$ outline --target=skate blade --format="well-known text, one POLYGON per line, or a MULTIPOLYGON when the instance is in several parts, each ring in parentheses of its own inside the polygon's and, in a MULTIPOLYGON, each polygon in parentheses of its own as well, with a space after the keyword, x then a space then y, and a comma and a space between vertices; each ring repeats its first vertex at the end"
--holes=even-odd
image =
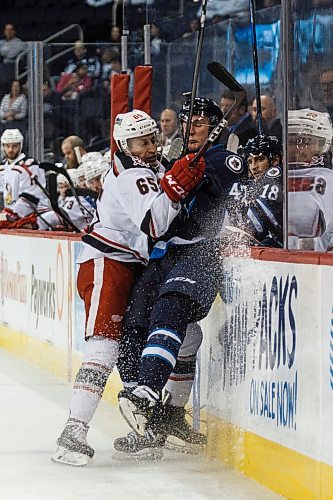
POLYGON ((132 453, 116 451, 115 452, 112 457, 114 460, 121 461, 150 460, 162 459, 163 457, 163 449, 156 449, 152 448, 154 449, 144 450, 139 451, 141 452, 132 453))
POLYGON ((92 461, 88 456, 81 453, 68 450, 62 447, 58 447, 56 453, 50 458, 55 463, 61 463, 67 465, 81 467, 86 466, 92 461))
POLYGON ((145 426, 148 420, 142 414, 138 413, 136 407, 129 399, 125 398, 119 398, 119 409, 121 414, 132 430, 143 437, 145 433, 145 426))
POLYGON ((204 454, 205 449, 205 445, 201 444, 196 444, 184 442, 184 441, 174 436, 168 436, 164 446, 167 450, 174 451, 185 454, 196 455, 200 455, 204 454))

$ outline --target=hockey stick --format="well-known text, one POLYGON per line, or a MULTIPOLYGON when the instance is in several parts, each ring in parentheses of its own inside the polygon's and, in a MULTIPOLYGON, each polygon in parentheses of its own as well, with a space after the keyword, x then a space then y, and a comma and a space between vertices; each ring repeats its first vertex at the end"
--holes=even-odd
POLYGON ((192 86, 191 94, 191 98, 189 112, 188 120, 186 126, 184 141, 183 145, 182 156, 184 155, 187 148, 188 143, 190 134, 192 117, 193 116, 194 102, 196 95, 198 81, 203 42, 205 28, 206 16, 206 12, 208 0, 202 0, 202 5, 200 23, 200 28, 197 47, 196 52, 196 57, 194 71, 192 86))
POLYGON ((258 55, 256 33, 255 7, 255 0, 249 0, 250 15, 250 19, 252 40, 252 51, 254 72, 255 82, 255 87, 257 110, 257 114, 258 132, 260 136, 263 135, 263 130, 262 113, 261 102, 260 95, 261 97, 260 84, 259 74, 258 55))
POLYGON ((224 66, 217 62, 212 62, 207 65, 208 70, 228 88, 234 92, 235 96, 234 102, 222 119, 211 132, 207 140, 190 163, 190 167, 194 167, 202 156, 203 156, 208 149, 228 127, 226 118, 229 116, 234 107, 240 104, 244 98, 246 91, 228 71, 224 66))
POLYGON ((57 201, 57 175, 54 171, 50 171, 49 180, 50 194, 50 198, 51 206, 54 212, 70 227, 77 233, 81 233, 80 229, 78 228, 68 216, 65 211, 60 208, 57 201))
POLYGON ((39 165, 46 171, 51 171, 64 175, 68 181, 69 185, 70 185, 70 189, 78 204, 80 208, 80 210, 87 223, 89 223, 89 222, 86 218, 85 213, 89 214, 90 217, 93 217, 93 214, 85 207, 83 205, 80 200, 71 178, 67 170, 63 166, 61 167, 51 163, 47 162, 43 162, 39 165))
POLYGON ((261 246, 262 246, 261 242, 254 237, 249 233, 237 227, 228 225, 224 227, 226 228, 225 229, 233 233, 235 233, 241 236, 244 236, 251 239, 253 241, 261 246))

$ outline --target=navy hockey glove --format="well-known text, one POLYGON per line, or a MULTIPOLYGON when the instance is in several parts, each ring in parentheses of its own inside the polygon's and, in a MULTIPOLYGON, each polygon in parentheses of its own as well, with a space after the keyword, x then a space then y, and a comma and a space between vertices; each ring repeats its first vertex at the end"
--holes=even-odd
POLYGON ((171 201, 176 203, 187 196, 187 194, 199 184, 203 179, 205 168, 205 162, 202 157, 194 167, 190 167, 191 159, 192 161, 196 154, 189 154, 184 157, 176 161, 168 172, 166 172, 160 183, 163 190, 170 199, 171 201))

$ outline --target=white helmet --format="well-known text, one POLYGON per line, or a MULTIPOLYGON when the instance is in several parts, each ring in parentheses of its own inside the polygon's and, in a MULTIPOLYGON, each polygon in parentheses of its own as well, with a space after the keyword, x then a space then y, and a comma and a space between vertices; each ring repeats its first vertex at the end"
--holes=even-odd
POLYGON ((103 155, 99 152, 95 151, 97 152, 89 152, 81 156, 81 164, 83 164, 90 161, 95 161, 103 158, 103 155))
POLYGON ((110 165, 111 163, 111 149, 107 150, 103 155, 103 159, 107 161, 110 165))
POLYGON ((20 130, 18 129, 6 129, 3 133, 1 137, 1 146, 3 150, 3 144, 16 144, 16 143, 21 145, 19 153, 21 153, 23 147, 23 143, 24 139, 22 134, 20 130))
POLYGON ((308 136, 314 137, 320 140, 320 151, 316 152, 320 154, 327 152, 330 148, 333 134, 332 124, 328 113, 316 111, 309 108, 297 110, 288 110, 288 134, 308 136))
POLYGON ((81 163, 76 170, 77 170, 78 174, 78 178, 85 177, 85 164, 83 163, 81 163))
POLYGON ((79 175, 78 168, 71 168, 73 169, 68 169, 67 172, 74 186, 74 187, 78 187, 78 183, 79 175))
POLYGON ((113 131, 113 137, 116 142, 119 149, 125 153, 129 153, 127 141, 128 139, 141 137, 158 131, 156 122, 146 113, 140 110, 134 110, 124 114, 117 114, 113 131))
POLYGON ((69 182, 67 178, 62 174, 58 174, 57 177, 57 186, 60 186, 62 184, 68 184, 69 186, 69 182))
POLYGON ((102 159, 92 162, 87 162, 85 166, 85 177, 88 182, 91 181, 99 176, 100 176, 106 172, 110 167, 109 163, 107 162, 102 158, 102 159))

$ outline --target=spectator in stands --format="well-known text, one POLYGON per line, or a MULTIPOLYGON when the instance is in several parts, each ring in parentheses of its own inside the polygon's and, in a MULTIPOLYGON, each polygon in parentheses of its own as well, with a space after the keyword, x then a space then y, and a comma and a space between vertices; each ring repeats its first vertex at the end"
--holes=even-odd
POLYGON ((112 48, 114 52, 120 54, 121 34, 120 28, 118 26, 114 25, 115 26, 112 26, 110 34, 110 41, 112 45, 112 48))
POLYGON ((25 44, 20 38, 16 37, 16 33, 14 25, 10 23, 5 25, 4 32, 4 39, 0 40, 0 50, 1 62, 8 63, 14 62, 17 55, 25 49, 25 44))
MULTIPOLYGON (((230 132, 236 134, 238 137, 240 146, 244 146, 250 138, 254 138, 257 134, 257 127, 248 110, 248 100, 246 95, 239 105, 234 107, 229 116, 227 116, 227 120, 230 132)), ((222 111, 225 116, 234 102, 234 93, 227 89, 222 95, 220 105, 222 111)))
MULTIPOLYGON (((273 136, 277 137, 280 142, 282 142, 282 125, 280 120, 277 116, 277 111, 275 103, 272 97, 268 95, 261 95, 260 98, 263 123, 264 134, 269 136, 273 136)), ((251 115, 254 121, 257 122, 257 101, 255 98, 252 103, 251 115)))
POLYGON ((177 113, 173 109, 167 108, 162 111, 160 117, 161 139, 163 151, 163 155, 167 156, 172 142, 176 137, 181 137, 179 131, 179 127, 177 113))
POLYGON ((62 142, 61 147, 64 158, 66 162, 66 168, 69 169, 73 168, 77 168, 81 160, 81 156, 87 153, 86 149, 85 149, 83 141, 80 137, 74 135, 66 137, 62 142))
POLYGON ((193 18, 195 19, 191 19, 188 26, 188 30, 187 31, 183 33, 182 37, 185 38, 189 37, 190 36, 194 33, 197 33, 199 29, 199 22, 197 18, 193 18))
POLYGON ((61 96, 62 100, 74 100, 78 98, 79 94, 84 92, 88 90, 93 87, 93 82, 92 78, 88 74, 88 67, 86 63, 82 61, 78 61, 76 65, 76 69, 71 73, 64 73, 58 83, 57 82, 56 90, 61 96))
POLYGON ((327 69, 321 73, 319 80, 320 87, 322 95, 323 103, 333 122, 333 68, 329 68, 331 69, 327 69))
POLYGON ((159 56, 161 52, 162 38, 161 40, 160 33, 160 28, 154 23, 152 23, 150 28, 151 38, 151 55, 154 56, 159 56))
POLYGON ((84 63, 87 67, 87 73, 92 79, 99 78, 100 74, 101 66, 99 61, 97 57, 93 55, 88 55, 86 48, 81 40, 77 40, 74 45, 74 50, 73 57, 68 61, 63 73, 71 73, 76 70, 78 63, 84 63))
MULTIPOLYGON (((109 74, 106 70, 104 75, 103 82, 103 87, 108 90, 110 87, 110 80, 113 74, 121 74, 121 61, 118 55, 114 54, 111 55, 113 56, 108 57, 109 63, 107 64, 111 65, 109 74)), ((130 75, 129 94, 131 96, 133 96, 134 82, 134 76, 132 71, 129 67, 126 73, 130 75)))
POLYGON ((1 101, 0 106, 0 120, 3 125, 2 129, 9 128, 20 128, 21 131, 27 127, 24 123, 27 116, 27 108, 28 108, 26 96, 22 92, 21 83, 17 80, 13 80, 11 85, 11 89, 9 94, 5 94, 1 101))
POLYGON ((51 142, 58 134, 58 122, 59 114, 61 103, 61 99, 59 94, 51 88, 49 80, 45 80, 43 83, 43 103, 44 125, 44 143, 45 147, 49 148, 51 142))

